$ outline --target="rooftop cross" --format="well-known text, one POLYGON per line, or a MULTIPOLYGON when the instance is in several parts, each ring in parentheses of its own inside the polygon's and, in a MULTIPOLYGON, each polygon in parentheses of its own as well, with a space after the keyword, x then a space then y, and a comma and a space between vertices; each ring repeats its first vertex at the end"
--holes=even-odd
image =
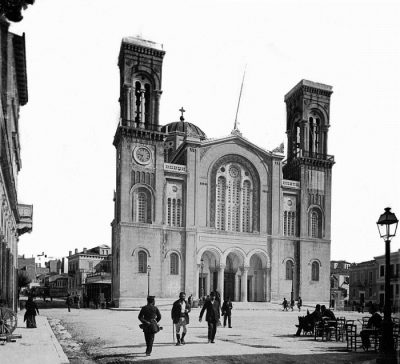
POLYGON ((180 107, 182 108, 178 110, 181 112, 180 120, 183 121, 184 121, 184 116, 183 115, 186 110, 182 107, 180 107))

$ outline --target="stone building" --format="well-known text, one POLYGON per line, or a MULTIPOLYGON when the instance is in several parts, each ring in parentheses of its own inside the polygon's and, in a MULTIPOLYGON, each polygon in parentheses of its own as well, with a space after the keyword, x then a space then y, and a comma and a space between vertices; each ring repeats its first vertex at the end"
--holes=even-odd
POLYGON ((289 298, 293 281, 295 298, 300 294, 305 302, 330 302, 330 259, 331 175, 334 158, 328 154, 328 139, 331 86, 304 80, 295 85, 284 97, 287 113, 286 128, 288 147, 286 160, 283 154, 283 147, 268 151, 245 139, 236 126, 229 136, 218 139, 209 139, 200 127, 184 120, 183 111, 180 120, 162 125, 159 120, 163 58, 165 53, 159 44, 141 39, 129 37, 122 40, 119 57, 121 118, 114 137, 116 152, 116 178, 115 211, 112 227, 113 270, 112 281, 112 298, 118 307, 133 305, 136 299, 147 295, 147 290, 158 297, 176 297, 180 290, 197 297, 217 289, 223 298, 229 296, 236 301, 281 301, 284 296, 289 298))
POLYGON ((19 236, 32 230, 32 205, 26 205, 18 203, 17 188, 18 173, 21 168, 21 162, 19 132, 19 113, 20 107, 26 104, 28 99, 25 47, 25 35, 20 36, 9 32, 9 24, 4 18, 0 17, 0 128, 0 302, 17 311, 18 292, 17 283, 18 251, 18 242, 19 236))
POLYGON ((330 296, 331 296, 330 303, 330 307, 337 309, 343 309, 347 304, 349 297, 349 269, 352 264, 343 260, 337 261, 331 261, 330 296))
POLYGON ((84 286, 87 275, 91 273, 97 272, 102 265, 102 260, 107 260, 111 252, 111 248, 107 245, 101 245, 90 249, 84 248, 80 253, 76 248, 74 255, 70 250, 68 257, 68 276, 69 274, 68 289, 69 293, 73 295, 78 295, 82 296, 84 292, 84 286))

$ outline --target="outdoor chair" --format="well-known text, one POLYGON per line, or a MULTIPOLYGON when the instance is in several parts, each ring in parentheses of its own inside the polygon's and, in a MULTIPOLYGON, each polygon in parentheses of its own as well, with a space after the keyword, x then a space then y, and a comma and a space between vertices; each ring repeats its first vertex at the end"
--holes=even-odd
POLYGON ((329 337, 329 328, 327 324, 324 320, 322 320, 316 322, 314 328, 314 340, 317 340, 318 337, 321 337, 321 340, 324 341, 324 337, 326 341, 327 341, 329 337))
POLYGON ((361 320, 362 328, 363 329, 367 328, 367 325, 370 317, 362 317, 362 322, 361 320))
POLYGON ((347 350, 353 351, 352 350, 356 351, 357 349, 357 326, 354 324, 347 324, 346 322, 345 328, 346 336, 347 350))
POLYGON ((345 336, 345 329, 346 321, 345 317, 339 317, 337 320, 337 338, 336 336, 337 341, 339 340, 343 341, 345 336))
POLYGON ((393 332, 394 346, 395 350, 398 350, 399 346, 399 339, 400 327, 400 323, 393 320, 393 332))

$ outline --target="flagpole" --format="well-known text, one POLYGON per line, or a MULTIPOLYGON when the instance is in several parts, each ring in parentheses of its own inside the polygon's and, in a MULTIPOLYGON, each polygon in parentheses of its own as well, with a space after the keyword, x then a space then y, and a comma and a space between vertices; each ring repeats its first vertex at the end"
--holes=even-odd
POLYGON ((235 119, 234 126, 234 130, 237 130, 237 120, 238 114, 241 98, 243 87, 245 77, 246 69, 247 65, 246 64, 243 75, 242 80, 239 96, 237 108, 235 119))

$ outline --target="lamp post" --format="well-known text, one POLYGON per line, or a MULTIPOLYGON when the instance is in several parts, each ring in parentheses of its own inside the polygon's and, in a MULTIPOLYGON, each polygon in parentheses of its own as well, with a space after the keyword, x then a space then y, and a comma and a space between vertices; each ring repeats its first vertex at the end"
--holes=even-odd
POLYGON ((391 318, 390 282, 390 244, 391 240, 396 234, 398 224, 398 220, 395 215, 390 210, 389 206, 379 218, 377 224, 380 236, 385 242, 385 295, 384 318, 382 325, 382 339, 380 345, 380 354, 377 360, 378 363, 392 363, 396 362, 395 350, 394 349, 393 330, 393 326, 391 318))
POLYGON ((203 257, 201 260, 201 273, 200 286, 200 290, 201 300, 203 300, 204 295, 203 278, 204 262, 203 257))
POLYGON ((294 299, 294 263, 292 263, 291 268, 292 281, 291 284, 291 299, 290 304, 291 306, 294 299))
POLYGON ((149 264, 147 267, 148 284, 148 296, 150 296, 150 277, 151 267, 149 264))

